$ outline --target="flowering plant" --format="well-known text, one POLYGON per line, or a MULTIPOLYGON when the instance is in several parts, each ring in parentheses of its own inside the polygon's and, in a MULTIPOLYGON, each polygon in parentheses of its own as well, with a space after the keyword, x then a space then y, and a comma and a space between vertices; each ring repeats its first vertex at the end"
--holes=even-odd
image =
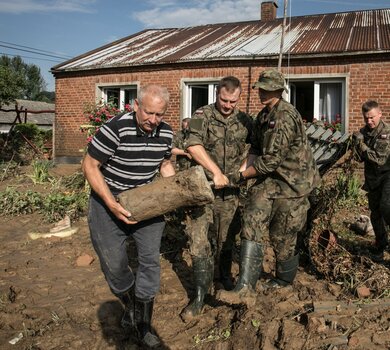
MULTIPOLYGON (((93 106, 86 109, 85 114, 88 124, 82 125, 80 127, 81 132, 86 132, 87 136, 87 143, 91 142, 93 137, 99 130, 101 126, 120 112, 120 110, 114 104, 101 101, 98 104, 93 106)), ((124 108, 124 112, 132 112, 131 104, 126 104, 124 108)))
POLYGON ((341 131, 342 129, 342 123, 341 116, 340 114, 336 114, 335 117, 335 119, 330 122, 330 123, 326 121, 327 119, 327 117, 326 116, 322 116, 321 119, 323 122, 325 130, 326 129, 331 129, 331 131, 341 131))

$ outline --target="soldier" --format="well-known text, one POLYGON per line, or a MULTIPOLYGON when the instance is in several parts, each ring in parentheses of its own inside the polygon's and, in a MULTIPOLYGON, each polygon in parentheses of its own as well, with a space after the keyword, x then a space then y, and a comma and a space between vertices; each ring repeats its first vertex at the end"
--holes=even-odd
POLYGON ((237 108, 241 92, 241 82, 235 77, 229 76, 220 80, 216 92, 216 102, 197 109, 190 120, 190 134, 185 144, 188 151, 196 162, 204 167, 208 178, 214 182, 214 189, 215 201, 213 205, 194 208, 186 230, 189 238, 196 292, 195 298, 182 312, 183 320, 188 320, 200 314, 203 308, 205 295, 210 290, 214 274, 214 257, 219 271, 219 279, 225 289, 233 289, 231 277, 232 251, 236 235, 239 231, 241 226, 238 208, 239 202, 239 187, 227 187, 230 180, 234 180, 231 176, 238 173, 240 167, 244 160, 250 138, 252 118, 237 108))
POLYGON ((385 225, 390 225, 390 125, 386 123, 381 119, 382 115, 381 109, 377 102, 372 100, 365 102, 362 106, 362 112, 366 126, 353 134, 354 147, 359 161, 364 161, 364 169, 365 181, 364 188, 368 193, 369 208, 371 212, 371 220, 375 234, 376 242, 374 250, 372 255, 372 259, 378 262, 382 261, 384 256, 384 251, 388 243, 388 233, 385 225))
POLYGON ((188 138, 189 134, 189 123, 192 118, 184 118, 181 123, 182 129, 174 136, 173 143, 172 154, 176 156, 176 168, 180 171, 188 169, 190 167, 191 163, 192 156, 185 150, 184 143, 187 138, 188 138))
POLYGON ((233 291, 221 291, 219 295, 220 300, 232 303, 241 303, 241 297, 254 291, 261 272, 263 255, 263 248, 268 235, 276 257, 276 276, 265 284, 265 288, 285 286, 292 283, 296 275, 299 261, 299 255, 295 253, 297 234, 305 225, 309 205, 308 196, 319 180, 319 175, 307 137, 302 119, 298 111, 289 103, 282 98, 285 80, 283 75, 279 72, 274 70, 266 70, 261 73, 258 80, 252 88, 258 88, 260 101, 265 106, 260 112, 254 122, 252 139, 245 169, 240 175, 242 181, 251 178, 256 178, 254 185, 249 189, 248 196, 243 212, 243 223, 240 256, 240 269, 238 281, 233 291))

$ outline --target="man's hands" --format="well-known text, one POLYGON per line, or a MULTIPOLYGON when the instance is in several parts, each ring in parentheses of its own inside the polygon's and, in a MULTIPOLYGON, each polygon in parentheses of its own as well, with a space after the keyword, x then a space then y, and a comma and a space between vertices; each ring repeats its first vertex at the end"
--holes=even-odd
POLYGON ((213 178, 214 186, 215 189, 220 189, 226 187, 228 184, 229 186, 229 180, 222 172, 220 173, 215 174, 213 178))
POLYGON ((116 201, 112 203, 108 206, 111 212, 120 220, 126 223, 127 224, 135 224, 138 222, 136 221, 130 220, 131 218, 131 213, 123 207, 118 200, 114 200, 116 201))
POLYGON ((353 133, 352 138, 355 144, 357 144, 364 141, 364 136, 361 132, 357 131, 353 133))
POLYGON ((231 185, 235 186, 239 186, 245 182, 246 180, 243 175, 242 172, 239 171, 228 175, 229 180, 230 184, 231 185))
POLYGON ((364 136, 361 132, 357 131, 352 134, 352 137, 353 145, 358 151, 363 152, 367 150, 368 148, 368 147, 364 142, 364 136))

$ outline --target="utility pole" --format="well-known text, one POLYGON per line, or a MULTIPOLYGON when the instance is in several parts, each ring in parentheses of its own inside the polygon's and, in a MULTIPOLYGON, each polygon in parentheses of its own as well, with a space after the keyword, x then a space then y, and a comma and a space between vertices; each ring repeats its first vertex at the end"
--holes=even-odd
POLYGON ((284 40, 286 23, 287 11, 287 6, 288 0, 284 0, 284 11, 282 27, 281 39, 279 56, 278 67, 278 71, 282 70, 281 69, 282 58, 283 54, 284 40))

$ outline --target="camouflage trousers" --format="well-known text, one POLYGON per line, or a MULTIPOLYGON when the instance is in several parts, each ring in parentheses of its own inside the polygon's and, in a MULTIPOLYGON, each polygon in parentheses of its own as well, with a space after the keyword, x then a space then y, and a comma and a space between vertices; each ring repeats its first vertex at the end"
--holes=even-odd
POLYGON ((368 192, 368 196, 369 208, 371 212, 370 218, 372 223, 375 234, 376 240, 376 246, 380 249, 385 249, 388 244, 388 229, 385 225, 390 226, 390 175, 382 183, 379 187, 375 189, 368 192))
POLYGON ((242 238, 246 240, 254 241, 261 244, 265 247, 270 243, 274 250, 276 258, 280 262, 288 259, 295 254, 295 251, 298 233, 305 227, 307 218, 307 212, 310 205, 307 197, 293 198, 268 198, 261 184, 258 186, 254 186, 249 190, 247 202, 245 204, 243 212, 243 217, 242 238))
POLYGON ((240 232, 241 226, 241 217, 239 208, 239 202, 238 195, 230 196, 226 198, 219 196, 217 191, 214 203, 210 205, 192 208, 187 220, 186 233, 189 239, 189 248, 191 256, 202 257, 209 257, 214 256, 219 257, 221 251, 231 251, 234 245, 236 235, 240 232))

